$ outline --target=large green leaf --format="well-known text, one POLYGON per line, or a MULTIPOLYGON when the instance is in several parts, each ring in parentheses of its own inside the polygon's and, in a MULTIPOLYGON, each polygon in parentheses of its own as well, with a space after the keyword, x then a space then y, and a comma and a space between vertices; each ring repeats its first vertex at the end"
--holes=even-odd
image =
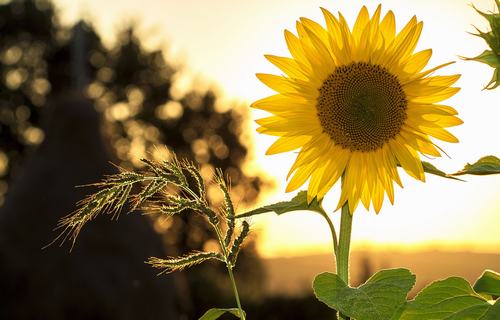
POLYGON ((226 313, 230 313, 234 315, 239 318, 241 318, 239 314, 239 310, 236 308, 213 308, 209 310, 208 310, 203 316, 198 319, 201 320, 213 320, 217 319, 221 316, 226 313))
POLYGON ((500 159, 495 156, 489 155, 491 156, 486 156, 481 158, 473 164, 468 164, 461 170, 452 175, 464 175, 466 174, 479 175, 500 174, 500 159))
POLYGON ((274 212, 279 215, 287 212, 300 210, 304 210, 315 211, 320 213, 324 213, 320 203, 315 198, 308 204, 306 191, 299 191, 296 196, 289 201, 285 201, 265 206, 237 215, 236 218, 242 218, 264 213, 270 212, 274 212))
POLYGON ((478 320, 496 320, 500 319, 500 304, 497 299, 495 304, 489 308, 489 309, 486 314, 485 314, 478 320))
POLYGON ((313 283, 313 287, 316 297, 331 308, 339 311, 344 314, 357 320, 381 320, 398 319, 394 317, 400 313, 399 309, 405 305, 407 295, 415 283, 415 277, 408 269, 391 269, 381 271, 372 276, 366 283, 357 288, 350 288, 346 284, 338 275, 331 273, 323 273, 316 276, 313 283))
POLYGON ((470 285, 465 279, 457 277, 451 277, 444 280, 434 282, 419 293, 414 300, 409 302, 402 313, 399 320, 420 320, 424 319, 431 320, 477 320, 486 316, 492 307, 482 296, 475 292, 470 285))
POLYGON ((500 274, 491 270, 486 270, 480 278, 475 282, 473 289, 478 293, 483 294, 487 294, 491 296, 500 296, 500 274))

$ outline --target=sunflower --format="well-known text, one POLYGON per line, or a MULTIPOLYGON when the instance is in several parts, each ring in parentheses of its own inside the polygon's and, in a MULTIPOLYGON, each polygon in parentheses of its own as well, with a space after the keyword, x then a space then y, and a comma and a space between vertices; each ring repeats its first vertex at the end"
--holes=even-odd
POLYGON ((257 120, 258 132, 280 137, 268 150, 267 155, 300 149, 287 179, 291 176, 286 192, 294 191, 310 179, 307 192, 309 202, 314 198, 321 199, 342 176, 342 186, 338 209, 348 202, 350 213, 354 212, 360 200, 368 210, 371 203, 376 212, 380 210, 386 193, 392 204, 394 200, 394 182, 403 187, 396 167, 401 166, 408 174, 418 180, 426 181, 420 155, 441 156, 440 150, 431 139, 437 139, 449 142, 458 142, 457 138, 445 129, 463 123, 457 116, 456 109, 439 103, 459 92, 459 88, 451 87, 461 75, 433 76, 434 71, 451 63, 442 64, 435 68, 423 71, 433 53, 431 49, 414 52, 424 24, 414 16, 400 32, 396 34, 394 13, 390 11, 381 19, 380 4, 371 18, 366 7, 362 8, 351 31, 342 13, 337 17, 322 7, 326 28, 308 18, 301 18, 296 25, 298 37, 285 29, 285 39, 292 58, 266 55, 268 60, 283 71, 284 75, 257 74, 258 79, 278 93, 252 103, 252 107, 270 112, 273 116, 257 120))

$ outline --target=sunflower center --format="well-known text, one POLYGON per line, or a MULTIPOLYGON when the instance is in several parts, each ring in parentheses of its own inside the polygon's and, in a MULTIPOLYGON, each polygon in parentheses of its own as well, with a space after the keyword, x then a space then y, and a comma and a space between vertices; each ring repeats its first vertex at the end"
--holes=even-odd
POLYGON ((344 66, 339 67, 323 82, 317 103, 317 111, 323 130, 328 133, 333 141, 344 148, 353 151, 369 152, 380 148, 390 139, 396 136, 400 131, 406 119, 407 100, 401 85, 396 77, 380 66, 362 62, 357 62, 344 66))

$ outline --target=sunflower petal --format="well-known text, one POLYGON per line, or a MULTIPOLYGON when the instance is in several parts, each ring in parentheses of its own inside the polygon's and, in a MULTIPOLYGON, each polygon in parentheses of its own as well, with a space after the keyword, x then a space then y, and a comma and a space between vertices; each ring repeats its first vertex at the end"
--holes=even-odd
POLYGON ((288 49, 292 56, 299 66, 306 71, 311 71, 311 67, 309 62, 306 57, 300 41, 294 34, 287 30, 286 29, 284 33, 286 42, 288 49))
POLYGON ((356 42, 358 45, 361 39, 361 35, 370 21, 370 19, 368 11, 366 7, 367 6, 363 6, 359 13, 356 21, 354 25, 352 34, 356 42))
POLYGON ((305 80, 307 80, 307 76, 294 59, 290 58, 274 56, 275 55, 265 55, 266 59, 268 60, 277 67, 290 77, 305 80))
POLYGON ((403 169, 410 175, 416 179, 423 181, 425 181, 425 177, 421 161, 418 155, 413 148, 408 148, 405 144, 400 142, 397 139, 390 142, 391 151, 395 154, 398 161, 403 169))
POLYGON ((403 71, 406 73, 410 74, 414 74, 419 72, 426 66, 430 59, 432 55, 432 49, 427 49, 416 53, 411 56, 404 64, 403 71))
POLYGON ((274 113, 279 113, 285 110, 307 110, 310 112, 314 112, 308 100, 295 98, 296 99, 292 99, 286 96, 280 94, 276 94, 278 95, 269 96, 254 102, 251 106, 253 108, 259 109, 274 113))
MULTIPOLYGON (((429 87, 425 88, 417 88, 418 91, 409 91, 406 93, 411 94, 410 98, 412 103, 422 103, 429 104, 443 101, 455 95, 461 89, 454 87, 429 87), (428 94, 430 95, 423 95, 428 94)), ((407 89, 405 87, 405 92, 407 89)))
POLYGON ((392 11, 388 11, 388 12, 385 16, 380 24, 380 29, 386 43, 391 43, 393 40, 395 36, 396 24, 394 14, 392 11))
POLYGON ((270 155, 285 152, 291 151, 297 149, 301 147, 312 138, 309 136, 282 136, 270 146, 265 155, 270 155))

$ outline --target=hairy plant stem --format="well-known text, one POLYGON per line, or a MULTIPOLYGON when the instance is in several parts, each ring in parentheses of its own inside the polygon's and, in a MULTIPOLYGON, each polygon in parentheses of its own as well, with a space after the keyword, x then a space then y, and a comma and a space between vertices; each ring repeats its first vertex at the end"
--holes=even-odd
POLYGON ((236 301, 240 316, 240 319, 245 320, 245 315, 241 306, 241 305, 237 288, 235 280, 233 274, 232 270, 232 266, 229 264, 228 263, 227 267, 230 279, 231 279, 232 286, 236 301))
MULTIPOLYGON (((349 261, 350 245, 352 225, 352 216, 349 210, 349 208, 347 201, 342 207, 339 240, 339 244, 337 254, 337 273, 340 278, 349 286, 349 261)), ((339 318, 342 319, 349 320, 349 317, 348 317, 339 313, 339 318)))
POLYGON ((240 317, 240 319, 245 320, 245 314, 242 309, 238 291, 237 288, 232 269, 233 269, 233 267, 230 260, 229 259, 229 254, 225 246, 224 239, 217 225, 212 224, 216 232, 220 246, 224 256, 230 280, 232 285, 233 291, 238 309, 240 317))
POLYGON ((334 257, 335 261, 337 259, 338 249, 338 244, 337 235, 335 229, 335 227, 333 223, 326 212, 324 211, 322 207, 321 208, 322 211, 320 213, 325 219, 326 220, 330 230, 332 238, 332 242, 334 257))

